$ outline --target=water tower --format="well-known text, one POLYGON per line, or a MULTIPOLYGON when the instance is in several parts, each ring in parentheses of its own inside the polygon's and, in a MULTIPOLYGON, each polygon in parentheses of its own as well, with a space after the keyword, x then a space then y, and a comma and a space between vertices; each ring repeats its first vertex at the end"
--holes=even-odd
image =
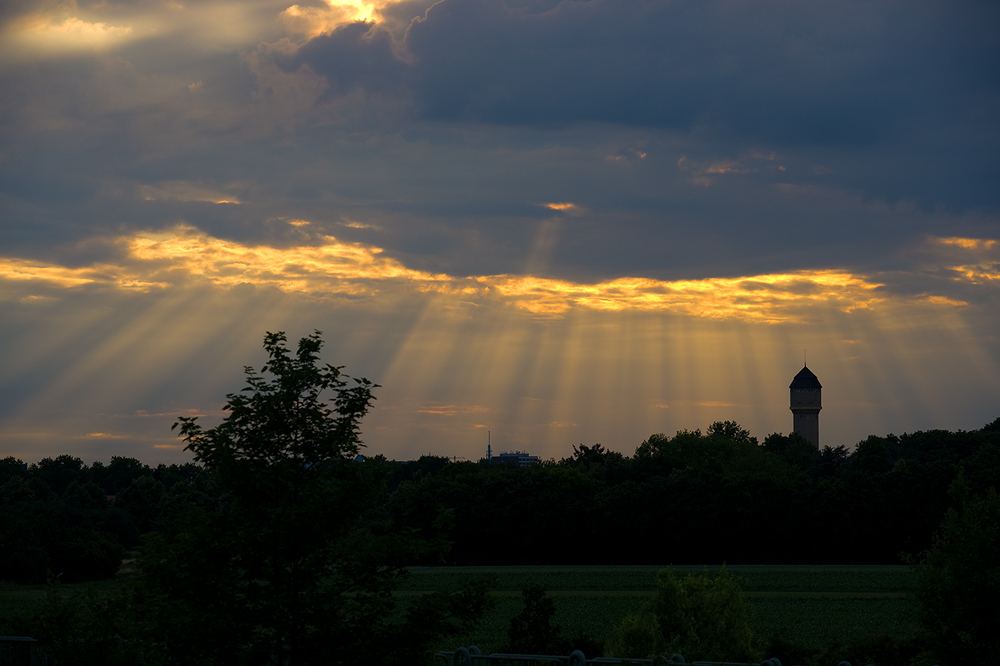
POLYGON ((821 392, 822 386, 814 373, 806 366, 795 376, 790 386, 790 408, 793 413, 793 432, 797 433, 819 449, 819 413, 822 409, 821 400, 821 392))

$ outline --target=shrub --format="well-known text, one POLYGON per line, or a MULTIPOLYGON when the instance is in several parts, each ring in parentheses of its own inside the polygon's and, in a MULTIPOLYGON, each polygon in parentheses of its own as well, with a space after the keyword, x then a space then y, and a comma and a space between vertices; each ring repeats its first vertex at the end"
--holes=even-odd
POLYGON ((508 631, 508 645, 504 648, 505 652, 528 654, 562 654, 566 649, 566 642, 562 637, 560 627, 552 622, 555 614, 554 600, 547 596, 544 588, 539 585, 527 585, 521 590, 525 608, 511 619, 508 631))
POLYGON ((751 644, 752 634, 749 624, 750 610, 738 581, 723 567, 717 577, 710 577, 707 573, 689 574, 681 580, 669 568, 658 572, 656 596, 637 614, 630 614, 614 631, 610 654, 621 657, 646 658, 677 653, 693 659, 718 661, 751 660, 754 656, 751 644))
POLYGON ((935 656, 944 662, 956 664, 989 663, 1000 653, 1000 635, 997 631, 996 601, 1000 593, 1000 497, 992 486, 984 495, 970 493, 961 473, 952 486, 952 496, 961 502, 961 510, 949 509, 931 549, 926 553, 924 563, 917 567, 919 582, 917 596, 920 607, 920 619, 927 639, 935 656))

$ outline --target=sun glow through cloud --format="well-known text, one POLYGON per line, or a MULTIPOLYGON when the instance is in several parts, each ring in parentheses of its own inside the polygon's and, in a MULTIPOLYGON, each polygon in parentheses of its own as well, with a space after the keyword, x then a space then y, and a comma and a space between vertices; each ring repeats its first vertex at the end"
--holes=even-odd
POLYGON ((296 4, 290 6, 281 13, 280 18, 291 33, 302 35, 308 39, 330 32, 343 25, 356 22, 374 22, 381 19, 381 9, 392 2, 368 2, 364 0, 325 0, 325 6, 303 6, 296 4))

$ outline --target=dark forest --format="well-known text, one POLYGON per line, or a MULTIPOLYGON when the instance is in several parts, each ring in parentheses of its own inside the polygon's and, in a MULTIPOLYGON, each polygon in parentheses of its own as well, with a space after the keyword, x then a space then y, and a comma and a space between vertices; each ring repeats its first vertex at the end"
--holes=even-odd
MULTIPOLYGON (((949 506, 949 487, 960 473, 971 489, 983 492, 1000 478, 1000 418, 978 430, 953 432, 938 430, 866 438, 850 453, 844 447, 816 449, 794 435, 769 434, 761 443, 733 422, 714 423, 705 433, 685 431, 669 436, 654 433, 628 457, 597 444, 576 446, 572 456, 523 468, 487 462, 450 462, 447 458, 426 456, 406 464, 371 455, 361 462, 381 488, 367 517, 445 539, 450 547, 411 564, 535 564, 832 563, 899 564, 902 554, 926 551, 949 506)), ((27 466, 13 458, 0 459, 0 500, 2 508, 0 568, 8 581, 43 583, 49 574, 60 574, 66 583, 113 577, 125 553, 141 543, 140 535, 154 528, 170 530, 185 505, 212 506, 224 501, 210 471, 197 464, 148 466, 133 458, 117 457, 90 465, 66 455, 27 466)))

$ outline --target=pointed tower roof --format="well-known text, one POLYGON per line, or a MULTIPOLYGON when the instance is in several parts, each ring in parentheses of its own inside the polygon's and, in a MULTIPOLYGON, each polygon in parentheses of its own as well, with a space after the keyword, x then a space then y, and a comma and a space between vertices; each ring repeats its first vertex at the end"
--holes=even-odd
POLYGON ((805 366, 794 378, 789 387, 790 389, 801 388, 811 389, 816 388, 823 388, 816 375, 805 366))

